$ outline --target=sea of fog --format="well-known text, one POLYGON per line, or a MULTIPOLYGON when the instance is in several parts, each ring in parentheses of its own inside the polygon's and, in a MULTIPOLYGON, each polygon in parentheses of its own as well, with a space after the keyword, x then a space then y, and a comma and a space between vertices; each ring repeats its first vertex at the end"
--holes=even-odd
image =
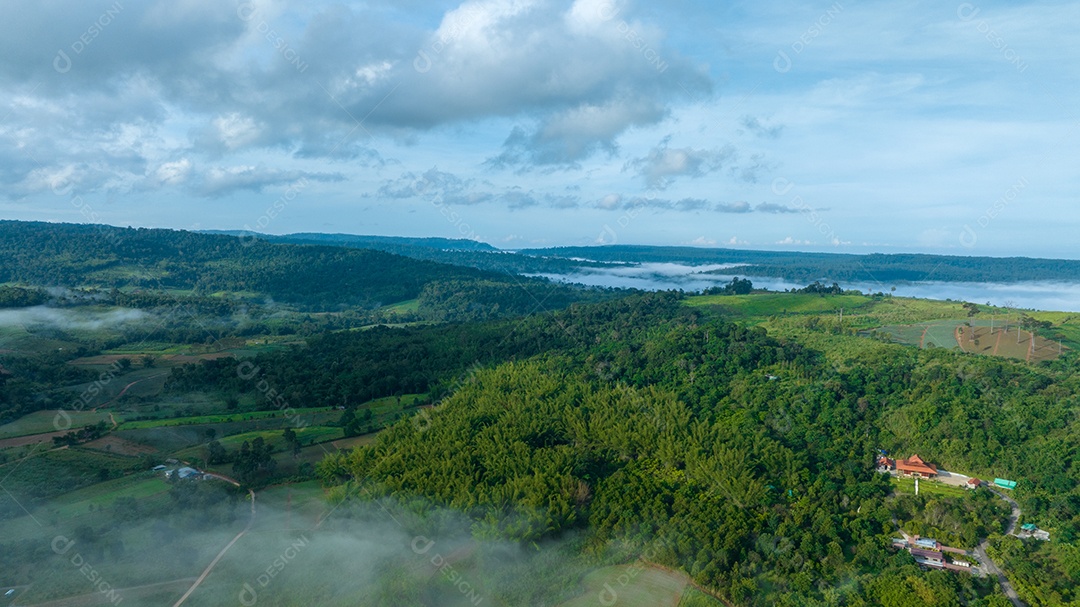
MULTIPOLYGON (((1029 309, 1080 312, 1080 282, 974 283, 928 281, 908 283, 844 282, 840 284, 843 289, 857 289, 864 292, 888 292, 895 285, 894 295, 899 296, 941 300, 950 299, 1029 309)), ((734 276, 751 279, 755 287, 778 291, 803 287, 807 285, 779 278, 748 276, 735 273, 742 264, 715 264, 694 266, 672 263, 643 263, 636 265, 623 265, 599 268, 584 268, 578 272, 566 274, 536 274, 553 280, 595 286, 659 290, 680 289, 686 291, 697 291, 730 282, 734 276), (733 273, 703 274, 714 270, 727 270, 733 273)))

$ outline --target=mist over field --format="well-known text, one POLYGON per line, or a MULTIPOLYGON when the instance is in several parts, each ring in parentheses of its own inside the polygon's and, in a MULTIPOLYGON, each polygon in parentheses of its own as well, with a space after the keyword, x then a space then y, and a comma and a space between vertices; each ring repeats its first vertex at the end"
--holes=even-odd
POLYGON ((0 309, 0 327, 18 327, 68 330, 72 329, 89 330, 114 329, 151 320, 153 315, 142 310, 117 308, 105 310, 78 308, 56 308, 43 305, 16 309, 0 309))
MULTIPOLYGON (((840 287, 867 293, 886 292, 896 296, 972 302, 1037 310, 1080 312, 1080 282, 1048 281, 1036 281, 1001 283, 976 283, 933 281, 891 282, 844 281, 840 287)), ((756 288, 778 291, 803 288, 807 284, 778 278, 738 274, 738 268, 747 264, 720 264, 692 265, 669 263, 643 263, 626 266, 590 268, 579 272, 566 274, 537 274, 545 278, 562 282, 595 286, 652 290, 680 289, 687 291, 698 291, 722 285, 737 277, 750 279, 756 288)))

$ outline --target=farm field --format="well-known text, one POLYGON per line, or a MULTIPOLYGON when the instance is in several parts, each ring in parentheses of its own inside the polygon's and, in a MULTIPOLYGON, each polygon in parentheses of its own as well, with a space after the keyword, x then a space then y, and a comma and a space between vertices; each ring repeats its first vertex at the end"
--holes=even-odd
MULTIPOLYGON (((116 430, 130 430, 163 427, 217 424, 288 417, 283 411, 274 410, 270 411, 255 411, 243 413, 220 414, 133 421, 122 423, 116 430)), ((306 420, 310 414, 333 412, 334 408, 322 407, 289 409, 293 416, 299 416, 306 420)))
POLYGON ((874 299, 859 295, 839 295, 823 296, 816 294, 790 293, 759 293, 746 295, 706 295, 687 297, 687 304, 694 307, 715 306, 726 312, 739 316, 754 317, 764 317, 791 314, 818 314, 824 312, 839 311, 842 307, 846 310, 855 310, 874 304, 874 299))
POLYGON ((582 583, 584 591, 580 596, 563 603, 560 607, 594 607, 602 605, 623 605, 627 607, 679 607, 683 594, 689 584, 689 578, 684 574, 657 568, 638 561, 624 565, 604 567, 593 571, 586 575, 582 583))
MULTIPOLYGON (((275 450, 281 451, 286 449, 286 443, 282 435, 282 430, 247 432, 219 438, 218 442, 227 449, 234 450, 239 448, 243 442, 250 442, 260 437, 275 450)), ((341 438, 342 429, 337 427, 319 426, 313 426, 296 429, 297 438, 305 445, 313 445, 341 438)), ((175 452, 173 456, 181 460, 195 457, 203 457, 204 446, 194 446, 175 452)))
POLYGON ((419 299, 412 299, 410 300, 404 301, 382 307, 380 310, 385 312, 396 313, 416 313, 419 309, 419 299))
POLYGON ((58 418, 58 412, 54 410, 46 410, 32 413, 24 416, 12 422, 0 426, 0 439, 26 436, 80 428, 104 421, 109 422, 109 411, 64 411, 65 417, 58 418), (68 422, 70 419, 70 428, 66 427, 68 422))
POLYGON ((912 325, 888 325, 878 328, 874 332, 887 335, 895 342, 925 348, 940 347, 974 353, 1014 358, 1033 362, 1056 359, 1059 355, 1059 343, 1022 329, 1018 329, 1011 326, 1007 334, 1003 331, 1000 323, 991 331, 990 321, 982 319, 967 320, 951 319, 912 325))

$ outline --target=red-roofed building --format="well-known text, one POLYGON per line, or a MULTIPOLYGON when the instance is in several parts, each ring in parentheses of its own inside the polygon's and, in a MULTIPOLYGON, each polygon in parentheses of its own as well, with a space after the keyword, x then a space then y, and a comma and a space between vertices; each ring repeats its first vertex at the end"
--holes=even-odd
POLYGON ((895 464, 898 475, 922 478, 933 478, 937 476, 937 469, 935 465, 927 463, 917 455, 913 454, 909 459, 897 459, 895 464))
POLYGON ((895 468, 895 463, 892 459, 882 455, 879 459, 877 463, 879 472, 889 472, 895 468))
POLYGON ((984 483, 980 479, 972 477, 968 480, 966 484, 966 488, 971 489, 976 489, 984 483))

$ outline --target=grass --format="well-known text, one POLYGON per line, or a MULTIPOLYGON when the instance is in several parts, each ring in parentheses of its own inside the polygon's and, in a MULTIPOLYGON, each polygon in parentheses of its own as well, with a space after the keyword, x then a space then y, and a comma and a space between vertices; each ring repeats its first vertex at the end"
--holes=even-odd
POLYGON ((761 293, 745 295, 705 295, 688 297, 685 303, 693 307, 716 306, 733 315, 758 318, 790 314, 818 314, 824 312, 837 312, 842 308, 846 310, 856 310, 874 302, 871 298, 859 295, 837 295, 823 296, 815 294, 787 293, 761 293))
MULTIPOLYGON (((933 481, 921 480, 919 483, 919 494, 938 495, 949 497, 961 497, 968 493, 966 489, 933 481)), ((891 477, 891 483, 895 491, 899 493, 914 494, 914 479, 905 478, 891 477)))
POLYGON ((724 603, 710 595, 707 594, 689 585, 685 590, 678 607, 724 607, 724 603))
MULTIPOLYGON (((130 430, 166 427, 227 423, 268 419, 283 417, 287 417, 283 411, 273 410, 271 411, 258 411, 242 413, 224 414, 216 414, 124 422, 116 430, 130 430)), ((292 414, 298 416, 319 412, 325 412, 330 410, 326 407, 317 407, 313 408, 291 409, 292 414)))
POLYGON ((61 419, 62 426, 57 427, 57 410, 46 410, 28 414, 12 422, 0 426, 0 439, 9 438, 74 429, 92 425, 102 421, 109 421, 109 411, 94 412, 88 411, 64 411, 70 419, 70 428, 66 428, 67 423, 65 419, 61 419))
MULTIPOLYGON (((241 433, 217 439, 223 447, 229 450, 238 450, 244 441, 250 442, 260 437, 276 451, 280 452, 286 450, 287 446, 283 436, 283 430, 264 430, 241 433)), ((318 426, 312 426, 295 430, 299 440, 303 445, 308 446, 335 440, 342 437, 343 431, 340 427, 318 426)), ((175 452, 173 456, 179 459, 201 458, 205 457, 205 445, 198 445, 175 452)), ((318 451, 316 461, 325 453, 322 449, 317 447, 318 451)), ((291 458, 291 450, 286 454, 291 458)), ((332 446, 326 450, 333 450, 332 446)))
POLYGON ((826 346, 833 343, 840 334, 856 332, 864 336, 886 332, 894 342, 908 345, 954 349, 1031 361, 1054 360, 1058 355, 1057 339, 1068 345, 1080 345, 1080 314, 1063 312, 1030 312, 1033 319, 1055 323, 1050 329, 1039 329, 1034 336, 1029 332, 1021 330, 1020 341, 990 338, 987 330, 994 316, 999 329, 1005 317, 1005 310, 980 305, 978 314, 971 318, 961 302, 892 297, 873 297, 852 294, 830 295, 768 292, 734 296, 713 295, 687 297, 685 303, 690 306, 714 311, 744 323, 760 325, 778 336, 804 338, 825 332, 830 334, 826 346), (970 323, 981 343, 975 345, 971 339, 959 345, 955 333, 970 323), (842 328, 838 317, 841 308, 844 312, 842 328))
POLYGON ((396 313, 414 313, 418 311, 419 307, 419 299, 413 299, 384 306, 379 310, 383 312, 396 313))
POLYGON ((109 508, 118 497, 131 497, 137 499, 144 508, 152 502, 156 504, 168 500, 167 493, 170 487, 158 473, 144 472, 102 482, 66 493, 51 500, 46 504, 34 510, 33 517, 27 515, 4 521, 5 540, 39 539, 42 531, 39 521, 62 521, 64 528, 73 529, 80 525, 97 525, 113 520, 109 508))
POLYGON ((661 569, 637 561, 629 564, 599 568, 586 575, 582 582, 585 590, 581 595, 562 604, 561 607, 591 607, 602 604, 607 605, 613 604, 625 607, 678 607, 689 582, 689 578, 685 574, 661 569))

